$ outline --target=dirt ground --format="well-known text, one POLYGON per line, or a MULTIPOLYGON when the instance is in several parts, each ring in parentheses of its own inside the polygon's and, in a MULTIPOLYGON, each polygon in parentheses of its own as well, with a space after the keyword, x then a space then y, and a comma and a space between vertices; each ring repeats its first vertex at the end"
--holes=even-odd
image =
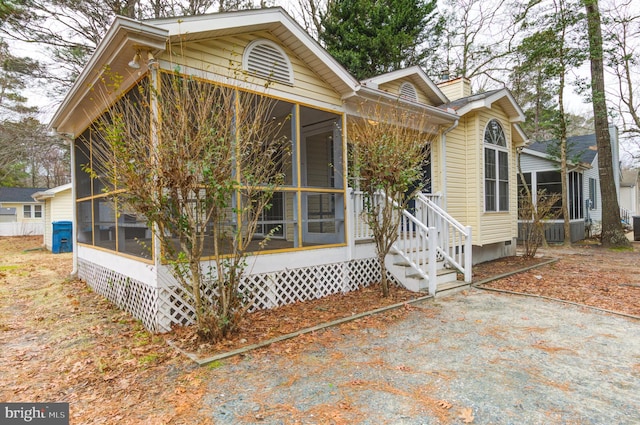
MULTIPOLYGON (((309 345, 324 347, 326 356, 341 356, 330 348, 340 340, 358 335, 366 328, 368 333, 385 335, 389 329, 414 314, 417 307, 405 307, 345 324, 331 330, 309 334, 204 368, 198 368, 166 344, 165 337, 187 343, 191 338, 188 329, 161 336, 150 334, 135 320, 90 291, 82 282, 66 278, 71 270, 71 254, 54 255, 38 249, 42 238, 0 238, 0 371, 0 400, 13 402, 68 401, 71 407, 71 423, 134 423, 157 424, 234 423, 238 416, 225 416, 211 394, 213 388, 232 387, 235 381, 233 369, 252 359, 260 363, 273 356, 288 364, 307 361, 309 345)), ((633 315, 640 315, 638 296, 640 292, 640 251, 637 243, 633 252, 615 252, 587 244, 569 249, 553 248, 542 252, 543 256, 561 258, 556 263, 489 283, 488 287, 552 297, 633 315)), ((233 341, 215 346, 196 346, 202 353, 219 352, 381 306, 404 301, 415 295, 399 290, 394 291, 393 298, 381 301, 374 288, 346 296, 339 296, 255 314, 233 341)), ((296 409, 294 415, 269 418, 259 404, 242 423, 349 423, 349 402, 343 400, 330 408, 326 406, 310 413, 296 409)), ((430 396, 420 400, 427 410, 441 423, 472 423, 472 406, 458 406, 455 415, 445 399, 430 396)), ((512 258, 475 267, 474 282, 532 264, 519 258, 512 258)), ((349 385, 356 387, 374 386, 372 381, 360 382, 356 376, 349 385)), ((440 314, 430 308, 420 310, 429 315, 440 314)), ((287 411, 287 403, 282 401, 277 409, 287 411)), ((640 371, 640 353, 636 365, 636 372, 640 371)), ((270 405, 268 399, 261 406, 270 405)))

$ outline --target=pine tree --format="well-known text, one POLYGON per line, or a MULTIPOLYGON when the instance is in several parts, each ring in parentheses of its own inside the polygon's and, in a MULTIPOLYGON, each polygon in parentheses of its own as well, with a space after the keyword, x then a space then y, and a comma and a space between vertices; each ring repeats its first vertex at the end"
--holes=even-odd
POLYGON ((370 0, 337 0, 330 3, 326 12, 321 16, 322 28, 319 37, 327 50, 348 70, 359 80, 368 78, 405 67, 415 65, 423 65, 430 52, 429 46, 434 45, 442 30, 443 20, 437 15, 436 0, 392 0, 388 1, 370 0))

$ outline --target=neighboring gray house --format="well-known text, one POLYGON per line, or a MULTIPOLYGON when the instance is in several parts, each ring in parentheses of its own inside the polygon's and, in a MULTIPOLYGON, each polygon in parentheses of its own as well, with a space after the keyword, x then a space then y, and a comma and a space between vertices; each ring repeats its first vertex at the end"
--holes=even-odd
MULTIPOLYGON (((601 225, 602 210, 597 149, 595 134, 568 137, 569 159, 569 209, 572 232, 571 239, 574 242, 598 233, 601 225)), ((522 150, 520 157, 521 167, 524 175, 534 194, 541 189, 547 189, 548 193, 561 193, 560 167, 559 160, 548 152, 549 141, 533 143, 522 150)), ((619 165, 618 133, 616 127, 610 127, 612 156, 614 167, 614 179, 619 202, 620 202, 620 191, 621 171, 619 165)), ((563 221, 561 216, 559 220, 551 220, 545 231, 548 242, 560 242, 564 241, 563 221)))

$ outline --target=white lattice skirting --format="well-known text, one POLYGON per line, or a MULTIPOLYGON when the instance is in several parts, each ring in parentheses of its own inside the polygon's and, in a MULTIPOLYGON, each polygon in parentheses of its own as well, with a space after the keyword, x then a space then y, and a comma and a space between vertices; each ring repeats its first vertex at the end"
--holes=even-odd
MULTIPOLYGON (((253 301, 251 310, 267 309, 296 302, 321 298, 333 294, 349 292, 380 280, 380 269, 377 261, 373 258, 294 269, 285 269, 272 273, 247 275, 239 288, 241 292, 250 293, 253 301)), ((193 322, 194 312, 189 301, 189 294, 176 285, 166 285, 156 288, 117 272, 94 264, 84 259, 79 259, 78 266, 79 277, 87 282, 98 293, 106 297, 120 308, 129 312, 143 323, 145 327, 152 331, 159 332, 169 331, 172 324, 188 324, 193 322)), ((388 279, 397 284, 390 274, 388 279)))
POLYGON ((94 291, 108 299, 121 309, 129 312, 143 323, 146 328, 152 331, 163 331, 158 325, 158 289, 110 269, 92 263, 79 257, 78 262, 78 276, 87 282, 94 291))

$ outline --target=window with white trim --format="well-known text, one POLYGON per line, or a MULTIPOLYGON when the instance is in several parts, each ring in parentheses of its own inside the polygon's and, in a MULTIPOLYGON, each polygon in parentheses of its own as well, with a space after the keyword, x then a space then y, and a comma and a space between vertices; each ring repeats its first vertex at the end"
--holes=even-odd
POLYGON ((42 206, 40 205, 33 205, 33 209, 31 205, 23 205, 23 217, 26 218, 42 218, 42 206))
POLYGON ((505 135, 501 125, 496 119, 492 119, 488 123, 485 129, 484 136, 484 169, 485 211, 490 212, 505 211, 509 211, 509 158, 505 135))
POLYGON ((246 47, 243 56, 243 69, 249 73, 268 80, 292 85, 294 81, 292 66, 288 57, 282 48, 273 42, 268 40, 260 39, 252 42, 246 47))

